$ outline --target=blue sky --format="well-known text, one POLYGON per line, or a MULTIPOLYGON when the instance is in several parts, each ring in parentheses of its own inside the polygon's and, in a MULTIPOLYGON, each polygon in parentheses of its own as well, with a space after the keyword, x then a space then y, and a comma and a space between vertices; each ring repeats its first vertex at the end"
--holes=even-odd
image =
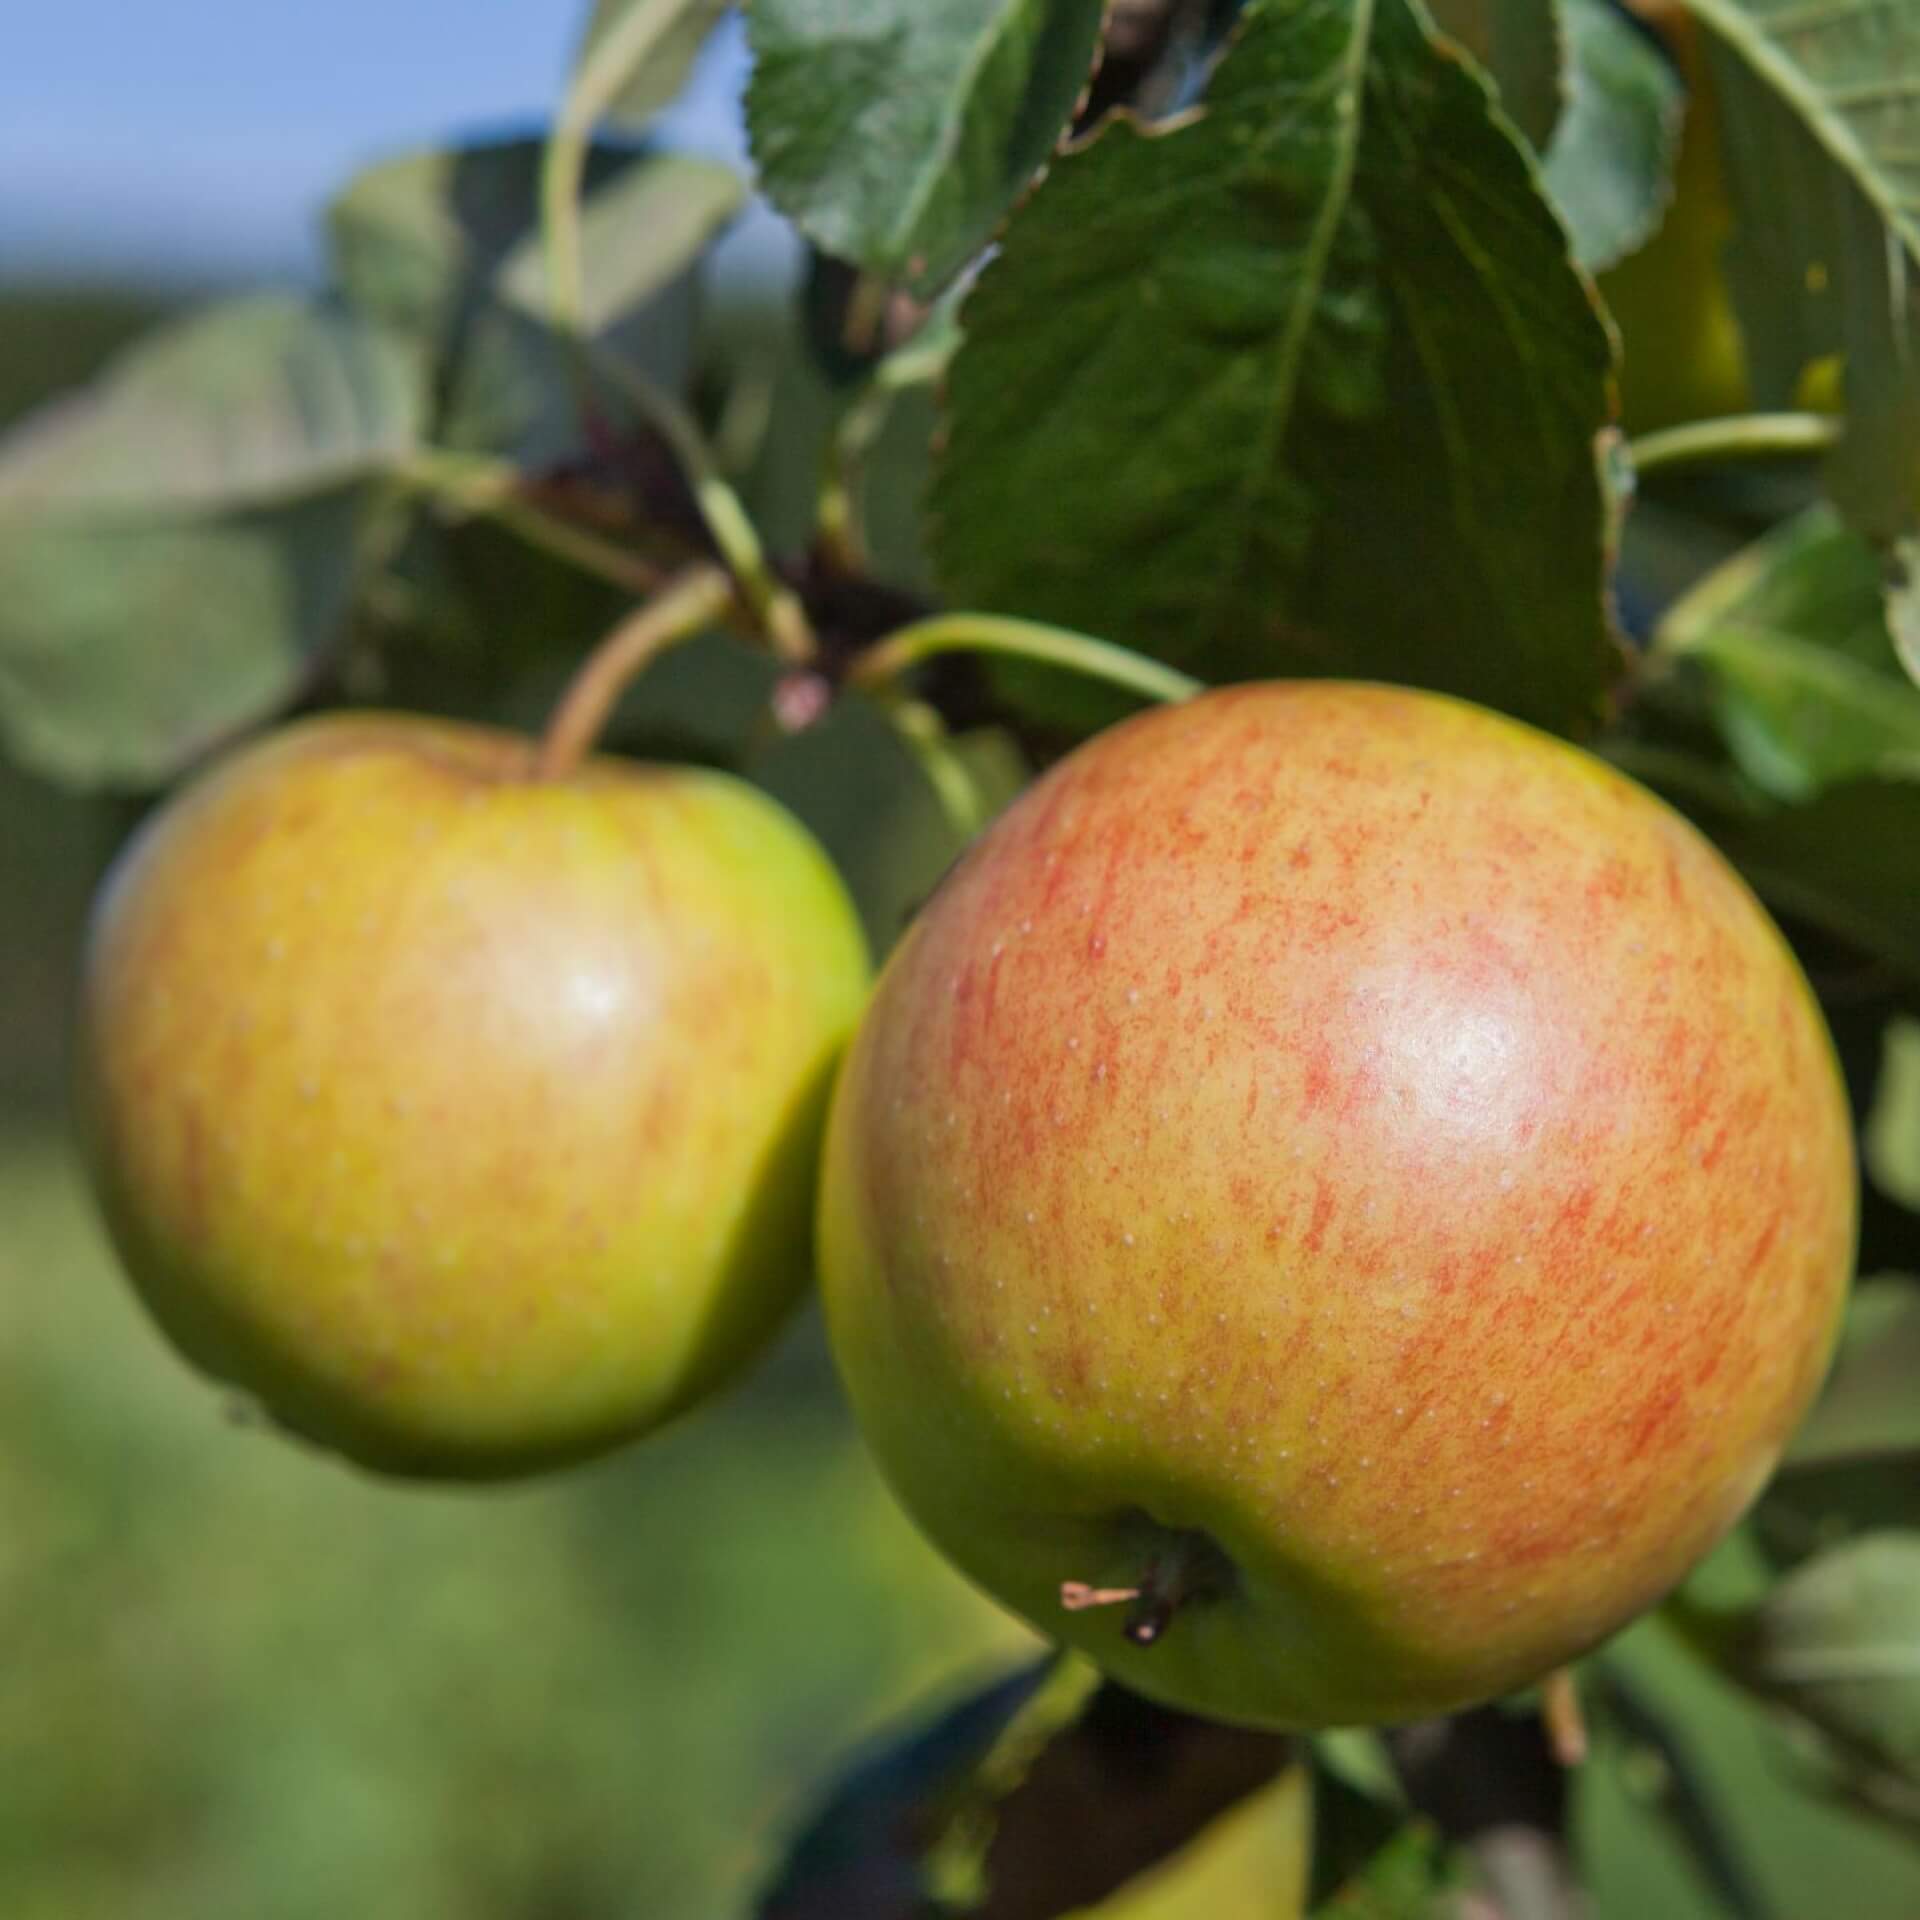
MULTIPOLYGON (((197 280, 311 272, 317 256, 315 217, 322 200, 354 167, 390 149, 538 120, 554 102, 589 0, 172 0, 68 0, 60 7, 0 2, 7 51, 0 65, 0 275, 197 280)), ((678 131, 699 145, 724 151, 735 143, 728 103, 742 66, 737 34, 729 34, 704 67, 699 103, 677 116, 678 131)))

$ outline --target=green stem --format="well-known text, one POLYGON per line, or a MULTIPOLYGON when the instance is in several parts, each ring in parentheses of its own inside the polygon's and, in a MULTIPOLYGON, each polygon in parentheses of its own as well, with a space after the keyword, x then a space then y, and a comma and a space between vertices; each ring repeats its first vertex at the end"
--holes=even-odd
POLYGON ((739 497, 725 479, 691 416, 650 381, 591 340, 587 332, 579 205, 593 131, 652 48, 681 19, 686 0, 636 0, 580 67, 545 145, 540 182, 540 213, 551 325, 566 347, 582 412, 590 413, 595 378, 612 383, 666 439, 684 470, 709 533, 776 654, 790 664, 804 664, 816 657, 817 643, 800 600, 775 574, 739 497))
POLYGON ((660 584, 660 569, 622 546, 548 514, 524 498, 522 473, 510 461, 429 450, 412 456, 396 475, 400 486, 425 496, 455 516, 489 517, 528 543, 575 567, 638 595, 650 593, 660 584))
POLYGON ((799 597, 775 573, 754 525, 735 489, 728 483, 698 427, 686 409, 638 371, 601 349, 587 348, 591 369, 617 388, 632 406, 660 432, 682 469, 716 550, 738 583, 743 598, 766 634, 771 650, 789 665, 807 665, 817 656, 818 645, 799 597))
POLYGON ((848 683, 871 692, 885 692, 908 670, 939 654, 958 651, 994 653, 1067 669, 1154 701, 1177 703, 1204 691, 1203 683, 1170 667, 1113 644, 1072 631, 1017 618, 974 613, 935 616, 896 630, 859 657, 847 676, 848 683))
POLYGON ((540 208, 551 320, 558 334, 576 340, 584 335, 584 279, 580 239, 579 204, 592 134, 654 45, 670 31, 685 9, 685 0, 636 0, 611 28, 579 68, 561 106, 544 150, 540 183, 540 208))
POLYGON ((1693 422, 1651 433, 1630 442, 1627 452, 1634 469, 1639 476, 1696 465, 1803 456, 1828 451, 1839 441, 1845 424, 1837 416, 1807 412, 1781 412, 1693 422))
POLYGON ((985 825, 986 806, 965 762, 952 749, 944 721, 934 708, 920 701, 902 699, 890 703, 891 716, 904 741, 915 754, 950 826, 961 841, 968 841, 985 825))

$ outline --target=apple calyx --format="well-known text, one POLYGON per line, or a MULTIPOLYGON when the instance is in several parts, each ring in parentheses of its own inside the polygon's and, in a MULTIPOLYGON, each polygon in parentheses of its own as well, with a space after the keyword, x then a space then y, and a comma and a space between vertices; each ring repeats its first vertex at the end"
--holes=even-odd
POLYGON ((1148 1558, 1138 1586, 1100 1587, 1077 1581, 1062 1582, 1059 1596, 1062 1609, 1073 1613, 1106 1607, 1126 1606, 1121 1634, 1132 1644, 1144 1649, 1160 1641, 1181 1609, 1190 1602, 1220 1597, 1230 1583, 1233 1570, 1218 1545, 1206 1534, 1187 1531, 1161 1533, 1165 1544, 1148 1558))

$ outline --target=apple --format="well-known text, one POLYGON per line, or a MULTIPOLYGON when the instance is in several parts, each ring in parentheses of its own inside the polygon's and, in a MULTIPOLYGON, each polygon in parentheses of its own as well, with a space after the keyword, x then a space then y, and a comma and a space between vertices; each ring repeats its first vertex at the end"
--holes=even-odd
POLYGON ((654 1427, 716 1387, 764 1343, 809 1279, 813 1181, 828 1080, 869 984, 864 937, 836 873, 805 831, 765 796, 721 773, 595 758, 559 779, 539 776, 529 740, 404 714, 352 714, 300 722, 222 761, 148 821, 105 883, 87 939, 77 1057, 77 1102, 92 1170, 122 1262, 162 1327, 201 1368, 255 1395, 276 1421, 367 1466, 396 1473, 492 1478, 587 1456, 654 1427))
POLYGON ((1670 1589, 1754 1499, 1823 1376, 1850 1272, 1857 1187, 1847 1101, 1823 1021, 1784 940, 1724 859, 1668 807, 1592 756, 1453 698, 1386 686, 1304 682, 1238 686, 1126 722, 1065 758, 999 819, 937 891, 883 973, 836 1092, 823 1171, 821 1282, 836 1359, 879 1464, 922 1529, 986 1591, 1144 1695, 1225 1720, 1281 1728, 1405 1720, 1514 1690, 1591 1648, 1670 1589))

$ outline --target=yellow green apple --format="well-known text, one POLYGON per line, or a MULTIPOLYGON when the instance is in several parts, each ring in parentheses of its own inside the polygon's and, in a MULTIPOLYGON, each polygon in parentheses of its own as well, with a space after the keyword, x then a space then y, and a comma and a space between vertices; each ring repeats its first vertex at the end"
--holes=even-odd
POLYGON ((593 758, 563 777, 540 776, 530 741, 489 730, 403 715, 346 715, 294 725, 222 761, 147 822, 104 885, 88 938, 77 1054, 78 1111, 105 1212, 126 1267, 160 1324, 201 1368, 253 1394, 281 1424, 378 1470, 469 1477, 501 1476, 594 1453, 656 1426, 713 1388, 763 1344, 811 1275, 812 1190, 827 1083, 869 982, 863 935, 834 869, 799 824, 752 788, 716 772, 593 758))
POLYGON ((1669 808, 1592 756, 1485 710, 1406 688, 1304 681, 1224 689, 1115 727, 1061 762, 998 820, 936 893, 884 972, 838 1087, 823 1172, 821 1281, 838 1362, 877 1460, 930 1537, 989 1593, 1149 1697, 1229 1720, 1281 1728, 1404 1720, 1514 1690, 1592 1647, 1669 1590, 1754 1499, 1822 1378, 1851 1267, 1857 1186, 1848 1108, 1822 1017, 1782 936, 1722 857, 1669 808))

